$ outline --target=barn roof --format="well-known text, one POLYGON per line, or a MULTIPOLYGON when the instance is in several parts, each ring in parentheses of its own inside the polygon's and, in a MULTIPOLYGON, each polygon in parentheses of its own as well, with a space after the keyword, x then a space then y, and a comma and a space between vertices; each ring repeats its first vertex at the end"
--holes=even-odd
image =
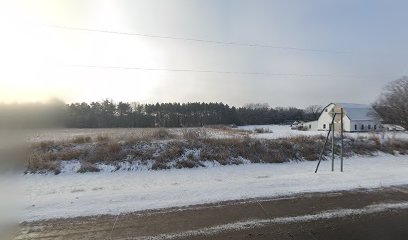
POLYGON ((336 103, 336 105, 338 105, 342 107, 345 111, 350 120, 356 121, 369 120, 374 120, 375 113, 374 109, 370 106, 365 104, 343 103, 336 103))

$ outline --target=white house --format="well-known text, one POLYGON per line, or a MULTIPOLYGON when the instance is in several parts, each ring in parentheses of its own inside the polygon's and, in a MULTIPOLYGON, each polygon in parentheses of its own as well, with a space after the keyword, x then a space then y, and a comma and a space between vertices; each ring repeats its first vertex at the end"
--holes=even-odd
MULTIPOLYGON (((374 109, 368 105, 363 104, 343 103, 331 103, 323 109, 319 118, 317 121, 309 122, 303 124, 304 128, 309 130, 328 131, 333 118, 333 112, 340 112, 341 109, 343 109, 343 121, 344 131, 349 132, 361 132, 376 131, 380 130, 381 126, 380 120, 377 115, 374 109)), ((335 121, 335 129, 338 130, 340 129, 340 115, 337 115, 335 121)))

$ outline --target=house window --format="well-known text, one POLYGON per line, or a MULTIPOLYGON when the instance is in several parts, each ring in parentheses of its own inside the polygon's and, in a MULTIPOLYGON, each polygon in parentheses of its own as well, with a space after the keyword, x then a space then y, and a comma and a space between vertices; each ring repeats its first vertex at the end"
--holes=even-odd
POLYGON ((364 130, 364 124, 361 125, 361 130, 364 130))
POLYGON ((325 112, 328 112, 328 109, 326 107, 325 112))
POLYGON ((323 124, 323 129, 326 129, 326 124, 323 124))
POLYGON ((313 128, 312 127, 311 123, 310 125, 309 123, 309 129, 313 128))
POLYGON ((374 125, 374 130, 378 129, 377 128, 377 125, 374 125))
POLYGON ((368 128, 369 129, 371 129, 371 125, 369 123, 368 128))
POLYGON ((356 123, 354 126, 355 131, 356 130, 357 132, 358 127, 356 123))

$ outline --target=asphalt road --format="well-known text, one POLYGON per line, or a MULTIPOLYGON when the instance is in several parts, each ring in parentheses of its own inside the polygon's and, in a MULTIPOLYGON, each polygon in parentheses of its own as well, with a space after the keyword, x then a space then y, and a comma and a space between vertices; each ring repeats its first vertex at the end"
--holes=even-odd
POLYGON ((309 239, 313 240, 330 239, 371 239, 408 239, 408 186, 397 186, 392 188, 372 189, 361 189, 353 191, 322 193, 314 193, 269 199, 249 199, 237 201, 223 202, 214 204, 139 212, 114 216, 110 215, 64 219, 59 219, 19 224, 15 239, 185 239, 255 239, 259 240, 268 239, 309 239))

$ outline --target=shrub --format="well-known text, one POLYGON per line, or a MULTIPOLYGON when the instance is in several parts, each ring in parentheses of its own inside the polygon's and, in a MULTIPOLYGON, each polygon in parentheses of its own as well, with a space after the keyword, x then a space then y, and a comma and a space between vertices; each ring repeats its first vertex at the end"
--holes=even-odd
POLYGON ((154 159, 155 149, 151 148, 147 148, 149 149, 134 149, 131 154, 131 156, 132 156, 138 160, 150 160, 154 159))
POLYGON ((184 168, 194 168, 202 166, 204 166, 204 165, 200 163, 196 160, 195 160, 188 158, 189 159, 181 160, 176 162, 175 167, 179 169, 184 168))
POLYGON ((159 161, 155 161, 152 166, 151 169, 153 170, 157 170, 170 169, 170 168, 165 162, 159 161))
POLYGON ((53 159, 49 157, 49 154, 39 153, 32 153, 28 155, 27 164, 27 169, 29 172, 36 173, 41 173, 52 172, 60 168, 58 162, 51 160, 53 159))
POLYGON ((367 139, 366 140, 357 138, 353 141, 351 151, 352 149, 352 152, 358 155, 367 155, 371 156, 375 154, 379 149, 379 146, 376 145, 375 142, 371 141, 367 139))
POLYGON ((107 147, 108 153, 113 155, 118 154, 121 150, 121 145, 118 143, 109 143, 107 147))
POLYGON ((93 150, 89 152, 87 158, 82 160, 87 161, 92 163, 101 162, 105 162, 118 161, 122 160, 125 156, 124 152, 122 150, 122 145, 118 143, 98 143, 93 150))
MULTIPOLYGON (((289 138, 285 139, 282 139, 282 141, 286 141, 286 145, 287 147, 291 146, 293 152, 297 154, 291 158, 298 160, 306 160, 311 161, 318 160, 321 149, 322 148, 324 143, 323 142, 324 138, 320 136, 309 137, 307 136, 298 136, 289 138)), ((340 152, 339 150, 335 150, 335 152, 340 152)))
POLYGON ((165 161, 169 161, 177 158, 183 155, 185 149, 188 147, 186 143, 179 141, 174 141, 166 144, 165 148, 163 150, 157 158, 158 159, 165 161))

